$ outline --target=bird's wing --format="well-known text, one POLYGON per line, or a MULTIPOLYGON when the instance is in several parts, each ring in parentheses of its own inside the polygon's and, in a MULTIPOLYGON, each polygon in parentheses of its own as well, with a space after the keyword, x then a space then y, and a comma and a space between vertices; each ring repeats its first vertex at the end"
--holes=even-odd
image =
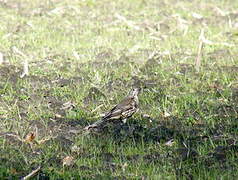
POLYGON ((124 115, 125 117, 127 112, 132 112, 134 109, 134 105, 132 103, 131 99, 124 99, 122 102, 117 105, 103 117, 104 120, 111 119, 109 120, 114 119, 118 119, 123 118, 124 115))
POLYGON ((116 106, 112 109, 112 110, 107 113, 102 119, 106 120, 109 119, 119 119, 121 117, 122 109, 121 109, 116 106))

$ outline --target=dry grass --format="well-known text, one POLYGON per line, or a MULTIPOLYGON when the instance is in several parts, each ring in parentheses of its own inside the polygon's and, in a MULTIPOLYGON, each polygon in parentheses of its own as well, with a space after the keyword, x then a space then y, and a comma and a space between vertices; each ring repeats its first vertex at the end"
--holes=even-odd
POLYGON ((168 2, 151 0, 147 1, 110 1, 106 0, 98 1, 91 0, 77 1, 25 1, 6 0, 0 2, 0 15, 2 19, 0 26, 0 80, 0 177, 5 178, 21 178, 42 167, 36 175, 39 179, 49 178, 54 179, 60 178, 67 179, 71 177, 89 179, 110 179, 114 178, 137 179, 192 179, 236 179, 238 175, 237 154, 238 150, 237 141, 238 81, 237 76, 238 67, 237 48, 237 22, 238 18, 237 1, 184 1, 172 0, 168 2), (125 124, 109 128, 102 134, 81 137, 80 133, 83 127, 97 120, 105 112, 118 102, 135 85, 140 85, 145 89, 140 97, 140 111, 125 124), (202 29, 204 29, 204 37, 199 38, 202 29), (200 41, 203 48, 198 49, 200 41))

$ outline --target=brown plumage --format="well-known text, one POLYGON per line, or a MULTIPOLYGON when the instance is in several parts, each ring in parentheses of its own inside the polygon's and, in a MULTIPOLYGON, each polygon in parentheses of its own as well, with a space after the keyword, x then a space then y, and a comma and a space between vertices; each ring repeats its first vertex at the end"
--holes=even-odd
POLYGON ((131 90, 128 96, 124 98, 121 102, 109 111, 106 115, 102 117, 102 119, 84 128, 86 130, 94 129, 95 128, 99 128, 105 125, 109 122, 112 122, 117 121, 115 122, 121 121, 125 122, 127 118, 131 117, 134 113, 138 111, 138 107, 139 103, 138 95, 140 91, 140 88, 135 88, 131 90))

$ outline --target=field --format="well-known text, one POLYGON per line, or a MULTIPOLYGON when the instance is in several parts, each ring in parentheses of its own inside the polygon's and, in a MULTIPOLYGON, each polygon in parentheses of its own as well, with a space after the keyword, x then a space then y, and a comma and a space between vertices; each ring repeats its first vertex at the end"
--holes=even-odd
POLYGON ((238 1, 216 0, 201 1, 197 0, 131 0, 125 1, 97 0, 64 0, 60 1, 40 0, 0 0, 0 7, 0 128, 0 179, 21 179, 39 167, 39 172, 34 174, 34 179, 176 179, 216 179, 227 180, 238 179, 238 18, 238 1), (135 86, 141 86, 143 90, 139 97, 141 109, 125 123, 110 126, 104 132, 84 135, 81 129, 96 121, 122 99, 135 86))

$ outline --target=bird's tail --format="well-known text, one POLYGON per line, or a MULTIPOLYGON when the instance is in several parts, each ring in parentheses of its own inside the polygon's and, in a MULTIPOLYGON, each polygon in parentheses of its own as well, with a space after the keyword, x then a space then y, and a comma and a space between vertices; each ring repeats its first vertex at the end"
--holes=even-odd
POLYGON ((99 120, 92 124, 85 127, 84 130, 98 129, 98 128, 102 127, 103 123, 104 125, 104 120, 102 119, 100 120, 99 120))

